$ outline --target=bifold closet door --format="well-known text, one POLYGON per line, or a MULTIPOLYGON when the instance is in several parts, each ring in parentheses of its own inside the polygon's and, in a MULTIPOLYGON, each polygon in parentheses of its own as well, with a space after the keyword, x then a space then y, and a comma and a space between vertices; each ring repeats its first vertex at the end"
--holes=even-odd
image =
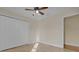
POLYGON ((19 20, 14 19, 2 16, 0 16, 0 51, 6 49, 11 48, 25 44, 29 43, 30 41, 30 24, 27 22, 26 22, 19 20))

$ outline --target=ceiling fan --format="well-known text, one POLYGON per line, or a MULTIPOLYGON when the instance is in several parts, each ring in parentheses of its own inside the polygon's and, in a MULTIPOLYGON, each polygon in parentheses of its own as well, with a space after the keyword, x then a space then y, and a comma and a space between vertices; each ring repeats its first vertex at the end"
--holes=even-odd
POLYGON ((35 7, 32 9, 27 9, 27 8, 24 10, 29 11, 34 11, 33 16, 36 14, 39 14, 44 15, 44 13, 39 10, 44 10, 49 8, 47 7, 35 7))

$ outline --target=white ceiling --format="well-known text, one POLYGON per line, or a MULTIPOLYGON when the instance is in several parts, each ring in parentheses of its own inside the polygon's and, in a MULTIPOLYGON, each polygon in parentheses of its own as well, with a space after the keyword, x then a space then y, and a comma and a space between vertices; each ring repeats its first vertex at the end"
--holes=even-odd
POLYGON ((34 11, 26 11, 25 8, 27 8, 34 9, 31 7, 4 7, 1 9, 7 10, 7 12, 11 12, 18 15, 18 16, 22 16, 27 17, 34 20, 40 20, 46 18, 46 17, 58 14, 62 13, 66 13, 79 12, 79 8, 77 7, 49 7, 48 9, 41 11, 45 13, 45 15, 38 15, 32 16, 33 12, 34 11))
POLYGON ((52 7, 50 8, 49 8, 48 12, 49 16, 51 16, 59 14, 59 15, 62 14, 64 15, 62 16, 70 14, 74 14, 79 13, 79 7, 52 7))
POLYGON ((12 12, 16 14, 17 13, 19 15, 23 15, 21 16, 27 17, 32 19, 36 19, 39 20, 44 18, 47 17, 48 13, 48 9, 44 10, 40 10, 46 14, 44 15, 38 15, 36 14, 35 16, 31 15, 35 12, 33 11, 27 11, 25 10, 26 8, 33 9, 33 7, 4 7, 6 8, 2 8, 8 11, 12 12))

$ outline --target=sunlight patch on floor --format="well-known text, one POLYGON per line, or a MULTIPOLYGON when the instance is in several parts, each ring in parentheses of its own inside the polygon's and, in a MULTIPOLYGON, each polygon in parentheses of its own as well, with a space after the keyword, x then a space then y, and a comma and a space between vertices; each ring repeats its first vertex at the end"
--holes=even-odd
POLYGON ((36 52, 39 44, 40 43, 36 42, 33 47, 31 51, 32 52, 36 52))

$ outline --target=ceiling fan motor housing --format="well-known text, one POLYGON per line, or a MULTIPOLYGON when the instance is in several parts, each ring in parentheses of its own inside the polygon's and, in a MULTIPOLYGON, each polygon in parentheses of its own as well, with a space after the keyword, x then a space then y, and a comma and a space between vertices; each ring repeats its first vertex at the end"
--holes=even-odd
POLYGON ((34 10, 39 10, 39 7, 34 7, 34 10))

